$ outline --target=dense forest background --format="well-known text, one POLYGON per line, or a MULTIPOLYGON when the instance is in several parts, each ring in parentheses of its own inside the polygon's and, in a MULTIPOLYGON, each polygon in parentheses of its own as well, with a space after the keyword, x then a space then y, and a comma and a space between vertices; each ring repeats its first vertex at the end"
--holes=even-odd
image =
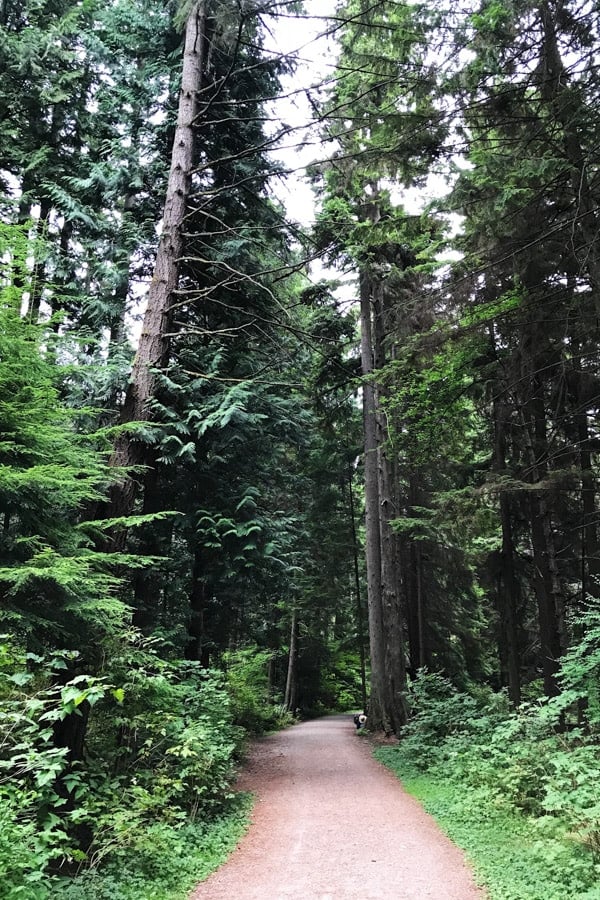
POLYGON ((4 633, 0 640, 0 874, 6 897, 146 897, 136 880, 176 847, 201 848, 240 814, 227 786, 245 734, 277 727, 297 716, 368 706, 370 728, 401 736, 405 755, 421 773, 438 766, 488 803, 535 817, 547 838, 544 865, 565 871, 574 896, 592 898, 600 816, 596 795, 600 649, 600 546, 597 485, 600 326, 599 11, 596 2, 509 0, 453 3, 344 2, 320 26, 338 46, 325 80, 307 86, 293 78, 302 60, 273 51, 273 32, 317 15, 310 4, 223 0, 175 3, 164 0, 2 0, 0 7, 0 589, 4 633), (272 151, 296 140, 297 127, 273 117, 282 96, 307 98, 322 147, 308 173, 318 207, 314 228, 300 228, 276 196, 287 166, 272 151), (332 278, 315 281, 309 263, 324 260, 332 278), (575 854, 566 866, 559 831, 575 854))

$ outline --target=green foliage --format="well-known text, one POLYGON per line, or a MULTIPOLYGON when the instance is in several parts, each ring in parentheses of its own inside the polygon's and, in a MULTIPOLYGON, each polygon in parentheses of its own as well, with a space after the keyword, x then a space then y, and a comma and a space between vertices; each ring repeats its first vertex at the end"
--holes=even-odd
POLYGON ((585 611, 578 619, 576 626, 582 637, 568 650, 561 664, 561 684, 567 696, 567 703, 572 703, 574 699, 584 700, 586 708, 585 718, 597 729, 600 725, 600 604, 598 599, 590 598, 585 611))
POLYGON ((55 0, 45 3, 9 1, 4 5, 0 27, 0 115, 1 125, 0 179, 10 172, 7 188, 19 196, 19 219, 30 213, 35 220, 32 229, 47 239, 44 253, 35 253, 35 281, 27 300, 32 319, 49 308, 66 327, 83 326, 90 342, 106 343, 106 328, 115 344, 123 344, 125 307, 130 289, 130 274, 147 272, 148 256, 155 243, 154 227, 160 211, 160 201, 149 188, 163 184, 165 176, 161 155, 173 60, 169 58, 179 39, 171 32, 169 12, 150 0, 121 0, 108 4, 55 0))
POLYGON ((46 660, 34 654, 20 652, 7 637, 3 635, 0 647, 0 719, 2 734, 0 745, 0 801, 3 828, 0 849, 0 870, 6 897, 48 897, 48 865, 72 856, 74 850, 68 824, 74 817, 65 810, 68 796, 78 797, 86 789, 85 778, 80 770, 69 765, 66 747, 56 746, 54 727, 72 715, 80 715, 84 706, 92 707, 106 696, 107 686, 103 680, 89 676, 79 675, 63 684, 56 684, 57 673, 68 670, 75 653, 58 653, 46 660), (15 855, 17 845, 22 852, 15 855))
POLYGON ((469 851, 480 875, 489 885, 492 897, 539 898, 546 897, 593 898, 597 873, 600 814, 595 787, 598 776, 598 735, 573 727, 563 733, 559 728, 564 719, 564 700, 532 703, 512 713, 504 697, 487 692, 460 694, 441 675, 421 673, 410 688, 414 717, 405 729, 397 748, 378 750, 378 757, 411 784, 428 809, 435 814, 451 836, 469 851))
MULTIPOLYGON (((182 855, 227 803, 231 766, 245 728, 261 732, 287 721, 277 704, 285 678, 290 610, 298 621, 297 703, 305 708, 357 706, 362 570, 348 508, 360 495, 354 397, 353 315, 343 316, 324 288, 306 288, 297 252, 266 185, 276 166, 265 155, 263 98, 275 96, 285 63, 260 52, 265 12, 252 5, 220 4, 211 32, 194 179, 168 358, 157 379, 153 426, 133 426, 152 463, 139 507, 129 516, 94 518, 108 490, 107 441, 128 425, 115 426, 132 354, 124 337, 130 304, 151 272, 176 95, 181 20, 157 0, 4 0, 0 16, 0 180, 10 197, 0 198, 3 221, 33 219, 22 227, 0 225, 0 596, 5 624, 17 637, 1 646, 0 717, 5 730, 0 749, 0 879, 15 898, 45 896, 51 864, 86 870, 69 896, 158 896, 171 888, 164 858, 182 855), (134 528, 127 552, 110 553, 110 537, 134 528), (181 660, 182 656, 225 663, 224 676, 181 660), (164 640, 144 642, 129 621, 137 625, 164 640), (68 725, 82 740, 63 741, 68 725)), ((535 697, 539 664, 549 660, 535 615, 544 580, 557 592, 545 609, 566 608, 559 699, 509 712, 503 695, 458 691, 439 675, 422 676, 410 688, 414 714, 396 757, 428 779, 437 768, 448 780, 437 796, 467 832, 472 818, 535 823, 535 853, 551 873, 546 899, 566 885, 588 897, 589 852, 599 853, 600 815, 595 797, 600 629, 596 602, 580 615, 594 586, 598 391, 597 110, 600 84, 591 60, 599 42, 592 4, 484 1, 475 12, 450 4, 347 1, 336 14, 341 66, 321 115, 335 158, 313 168, 327 188, 315 240, 330 259, 359 269, 377 289, 377 388, 398 490, 392 504, 412 663, 427 659, 465 687, 475 679, 506 683, 510 648, 527 697, 535 697), (442 171, 454 186, 435 214, 409 215, 397 199, 442 171), (460 212, 459 261, 446 272, 438 266, 447 212, 460 212), (536 523, 546 527, 543 550, 531 547, 536 523), (552 557, 557 569, 540 575, 540 563, 552 557), (454 172, 457 150, 467 162, 454 172)))
POLYGON ((184 900, 197 882, 206 879, 210 873, 220 866, 234 849, 249 823, 250 798, 246 795, 238 794, 225 804, 223 811, 209 821, 178 825, 159 823, 146 827, 137 844, 135 855, 128 849, 116 849, 107 864, 98 870, 87 872, 72 880, 52 879, 52 897, 58 900, 178 900, 184 900))
POLYGON ((464 849, 475 870, 476 880, 482 884, 491 900, 598 900, 597 873, 587 853, 565 838, 564 828, 554 820, 540 819, 534 823, 508 811, 490 806, 485 798, 469 792, 459 785, 431 775, 408 776, 393 757, 393 751, 379 750, 377 757, 400 776, 406 789, 419 800, 454 842, 464 849))
POLYGON ((362 705, 362 690, 359 652, 353 648, 334 643, 330 648, 331 657, 324 669, 320 691, 323 698, 321 712, 354 710, 362 705))
POLYGON ((210 821, 230 807, 229 781, 241 734, 232 724, 228 695, 221 674, 203 671, 196 664, 161 660, 153 648, 133 644, 128 654, 113 661, 112 681, 82 674, 56 684, 57 674, 76 663, 74 653, 59 653, 48 659, 23 653, 6 641, 0 646, 2 667, 0 674, 0 716, 3 738, 0 748, 0 794, 4 824, 0 861, 5 887, 18 895, 46 897, 48 865, 68 865, 95 872, 109 864, 108 872, 118 871, 118 860, 137 855, 148 860, 140 868, 146 877, 161 868, 160 853, 194 822, 203 823, 198 832, 190 831, 192 841, 203 840, 210 821), (74 715, 89 717, 87 736, 89 756, 85 764, 69 762, 67 747, 56 746, 56 725, 74 715), (78 847, 76 837, 85 828, 92 839, 84 852, 78 847), (22 858, 15 860, 14 849, 16 839, 23 848, 22 858))
POLYGON ((600 860, 600 804, 596 787, 598 775, 598 744, 583 744, 578 746, 577 741, 565 742, 564 748, 552 755, 549 761, 549 771, 544 781, 545 788, 542 805, 543 809, 551 816, 568 823, 574 836, 592 851, 597 862, 600 860))
POLYGON ((113 559, 95 550, 78 524, 82 509, 102 500, 110 478, 106 460, 93 435, 77 434, 72 413, 62 403, 58 389, 60 373, 54 353, 49 351, 50 329, 20 316, 21 293, 14 285, 29 278, 27 255, 31 247, 26 228, 13 226, 0 229, 0 255, 9 262, 9 278, 0 284, 0 406, 2 418, 2 438, 0 442, 0 510, 4 525, 0 539, 0 593, 3 597, 3 612, 20 632, 32 631, 31 649, 39 650, 46 644, 90 651, 103 636, 117 633, 126 615, 126 606, 115 593, 120 581, 115 574, 115 565, 134 562, 133 558, 113 559))
POLYGON ((0 798, 2 805, 0 812, 0 874, 3 886, 3 896, 8 900, 45 900, 51 896, 49 880, 45 874, 45 870, 53 856, 52 849, 48 847, 48 841, 40 841, 37 836, 35 827, 32 823, 23 821, 20 814, 23 800, 28 800, 24 795, 8 798, 5 791, 1 791, 0 798))
POLYGON ((268 677, 269 664, 274 653, 252 646, 224 653, 225 674, 228 691, 231 698, 233 719, 235 723, 252 733, 258 734, 288 725, 293 722, 293 717, 284 708, 280 699, 269 695, 270 687, 268 677))
POLYGON ((201 670, 197 663, 162 660, 155 649, 133 646, 129 654, 113 662, 113 677, 118 678, 119 692, 113 701, 98 708, 97 718, 90 726, 90 752, 103 763, 108 780, 99 791, 100 810, 96 817, 95 841, 91 858, 96 863, 113 846, 135 846, 138 834, 143 841, 144 825, 158 820, 176 822, 206 818, 220 807, 227 795, 233 757, 241 735, 232 725, 229 701, 220 673, 201 670), (109 793, 120 795, 122 804, 119 810, 110 810, 109 793), (115 775, 109 778, 111 764, 115 775))
MULTIPOLYGON (((5 747, 14 793, 6 833, 24 848, 21 868, 30 890, 39 876, 41 897, 54 868, 81 876, 72 886, 51 880, 51 895, 167 896, 172 857, 181 858, 229 803, 229 780, 244 726, 259 732, 291 721, 278 704, 285 675, 288 609, 299 600, 306 548, 321 538, 305 511, 311 488, 301 471, 302 455, 315 439, 316 419, 307 401, 306 374, 328 366, 346 379, 349 368, 339 362, 352 331, 339 316, 309 311, 291 292, 307 285, 299 274, 286 285, 283 276, 300 268, 279 208, 265 188, 275 164, 255 149, 265 145, 263 98, 275 95, 285 62, 261 54, 262 12, 226 4, 209 22, 211 51, 204 76, 209 105, 202 105, 193 199, 186 217, 186 242, 169 361, 158 377, 152 426, 117 424, 132 354, 125 337, 131 305, 151 272, 178 82, 180 36, 172 26, 173 6, 151 0, 7 2, 0 15, 1 178, 19 199, 0 208, 5 220, 33 221, 7 229, 0 251, 2 262, 0 504, 0 593, 6 625, 15 628, 17 653, 10 665, 0 710, 20 723, 11 733, 21 743, 5 747), (105 512, 114 472, 106 465, 112 442, 127 427, 147 450, 152 469, 131 469, 146 488, 131 516, 105 512), (224 677, 182 657, 209 657, 226 668, 224 677), (16 750, 25 743, 36 750, 28 771, 16 750), (273 656, 273 698, 265 675, 273 656), (113 544, 127 536, 127 551, 113 552, 113 544), (256 647, 223 656, 223 647, 256 647)), ((341 570, 326 605, 305 628, 320 637, 322 622, 347 605, 341 570)), ((328 520, 333 531, 346 510, 336 504, 328 520)), ((340 468, 327 474, 336 491, 340 468)), ((19 887, 16 867, 4 878, 19 887)))

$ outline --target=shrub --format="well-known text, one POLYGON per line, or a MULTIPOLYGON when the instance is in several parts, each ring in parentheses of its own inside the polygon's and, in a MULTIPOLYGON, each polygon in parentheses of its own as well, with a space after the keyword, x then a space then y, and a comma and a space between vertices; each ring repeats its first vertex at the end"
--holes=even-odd
POLYGON ((230 697, 234 722, 251 733, 257 734, 283 727, 293 722, 293 718, 284 708, 279 698, 269 696, 268 668, 272 653, 268 651, 260 651, 255 645, 227 652, 224 656, 227 689, 230 697))
POLYGON ((140 851, 150 828, 159 823, 175 826, 216 815, 227 803, 234 756, 241 739, 241 731, 233 726, 228 693, 221 673, 203 671, 195 663, 162 661, 148 645, 136 644, 116 663, 110 679, 79 674, 64 684, 56 684, 56 671, 74 654, 56 654, 48 660, 4 651, 0 655, 0 695, 0 799, 2 803, 2 836, 0 840, 0 869, 5 893, 22 888, 26 898, 44 897, 44 873, 50 867, 97 867, 113 854, 124 849, 140 851), (77 715, 85 703, 89 709, 85 761, 68 762, 67 749, 55 745, 53 724, 70 715, 77 715), (13 847, 21 847, 17 862, 13 847))
POLYGON ((161 822, 146 827, 138 842, 135 854, 126 848, 117 849, 102 867, 86 871, 74 879, 57 878, 52 881, 53 900, 139 900, 149 898, 153 900, 185 900, 193 886, 220 865, 233 849, 248 824, 249 798, 245 795, 236 795, 223 812, 209 822, 200 822, 171 825, 161 822))
POLYGON ((595 865, 600 849, 600 807, 596 787, 599 775, 598 738, 590 722, 585 729, 576 727, 561 730, 579 695, 575 690, 566 691, 558 698, 525 703, 517 710, 510 709, 504 696, 481 691, 477 697, 459 693, 443 676, 421 672, 409 691, 414 716, 404 730, 398 747, 379 752, 380 758, 398 773, 419 785, 417 792, 455 838, 471 848, 490 876, 490 883, 500 885, 493 897, 545 898, 597 898, 595 865), (488 853, 489 834, 501 834, 501 849, 488 853), (510 880, 503 873, 504 868, 514 872, 515 893, 505 894, 510 880))
POLYGON ((598 861, 600 857, 600 800, 598 795, 599 757, 597 745, 576 744, 578 739, 571 736, 571 740, 553 754, 549 761, 549 770, 543 780, 544 792, 541 805, 546 812, 563 820, 572 833, 590 849, 598 861))

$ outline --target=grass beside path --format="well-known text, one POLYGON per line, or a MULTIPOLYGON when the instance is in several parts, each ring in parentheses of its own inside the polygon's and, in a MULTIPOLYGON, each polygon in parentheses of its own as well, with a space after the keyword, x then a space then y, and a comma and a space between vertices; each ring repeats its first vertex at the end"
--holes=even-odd
POLYGON ((375 750, 375 757, 400 777, 406 790, 419 800, 453 842, 464 850, 474 869, 478 882, 486 888, 491 900, 600 900, 600 865, 596 865, 598 884, 590 886, 590 854, 560 828, 556 820, 548 817, 536 820, 494 806, 489 795, 484 791, 477 793, 455 781, 437 779, 432 773, 415 775, 408 772, 397 748, 383 747, 375 750))

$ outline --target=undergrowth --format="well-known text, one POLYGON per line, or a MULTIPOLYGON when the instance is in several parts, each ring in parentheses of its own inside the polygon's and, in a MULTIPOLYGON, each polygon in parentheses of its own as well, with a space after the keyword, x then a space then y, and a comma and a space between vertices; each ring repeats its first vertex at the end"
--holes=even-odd
POLYGON ((289 725, 290 715, 267 693, 266 658, 249 649, 227 658, 227 672, 201 669, 196 663, 161 658, 154 643, 135 637, 109 669, 97 675, 76 674, 82 660, 69 650, 44 657, 25 653, 7 635, 0 639, 0 898, 7 900, 177 900, 215 869, 233 849, 247 822, 248 798, 240 799, 230 788, 247 735, 289 725), (74 761, 56 738, 65 722, 85 723, 84 754, 74 761))
POLYGON ((600 772, 598 737, 593 723, 584 729, 575 726, 561 733, 557 726, 565 721, 567 696, 559 702, 541 701, 523 705, 517 712, 511 712, 503 695, 459 693, 440 675, 421 674, 410 691, 415 716, 405 729, 398 746, 377 749, 376 757, 400 777, 408 790, 423 803, 453 841, 466 850, 479 878, 485 885, 492 900, 600 900, 600 805, 597 788, 600 772))
POLYGON ((135 853, 116 852, 101 870, 89 871, 74 879, 52 879, 52 900, 184 900, 195 885, 206 878, 226 860, 247 828, 251 803, 251 796, 239 794, 230 800, 227 810, 209 823, 199 822, 176 828, 161 824, 147 828, 142 836, 135 853))

